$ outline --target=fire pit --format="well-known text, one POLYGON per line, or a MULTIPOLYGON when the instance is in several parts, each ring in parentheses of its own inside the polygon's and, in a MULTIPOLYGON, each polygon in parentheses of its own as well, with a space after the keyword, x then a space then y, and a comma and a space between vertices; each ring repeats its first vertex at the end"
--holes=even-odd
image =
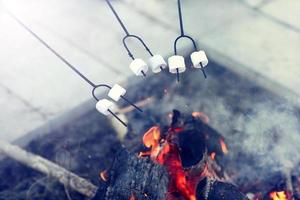
POLYGON ((191 200, 202 199, 247 199, 235 186, 229 183, 225 183, 226 176, 215 160, 213 154, 221 150, 224 151, 225 146, 215 147, 214 142, 220 140, 225 145, 220 135, 215 131, 206 125, 202 118, 192 116, 184 118, 175 110, 172 115, 171 125, 163 128, 156 126, 152 127, 144 134, 143 139, 144 145, 150 150, 139 152, 137 157, 137 152, 132 155, 123 152, 117 155, 110 169, 109 168, 107 178, 103 178, 104 183, 101 186, 95 199, 128 199, 132 198, 141 199, 191 200), (144 158, 149 157, 150 159, 144 158))
MULTIPOLYGON (((126 115, 129 122, 128 132, 122 142, 118 139, 108 120, 91 108, 45 135, 36 138, 26 145, 27 150, 39 154, 90 180, 99 187, 95 200, 109 199, 113 200, 124 199, 164 199, 168 200, 187 199, 257 199, 299 199, 300 174, 299 167, 299 110, 281 98, 264 89, 245 77, 240 76, 213 62, 207 69, 208 79, 204 80, 201 72, 189 70, 182 77, 179 85, 170 73, 161 73, 142 80, 138 77, 131 80, 126 97, 138 101, 151 97, 154 101, 143 108, 143 113, 131 112, 126 115)), ((58 182, 24 167, 9 159, 1 161, 0 199, 67 199, 69 195, 74 199, 83 199, 83 196, 62 187, 58 182)))

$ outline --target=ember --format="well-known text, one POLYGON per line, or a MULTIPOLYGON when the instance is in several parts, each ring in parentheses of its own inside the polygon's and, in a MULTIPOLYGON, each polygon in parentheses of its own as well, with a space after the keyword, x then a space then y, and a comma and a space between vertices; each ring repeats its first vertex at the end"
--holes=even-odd
POLYGON ((278 192, 274 191, 275 192, 271 192, 270 195, 269 195, 272 200, 288 200, 288 198, 285 192, 283 191, 278 192))
POLYGON ((135 200, 135 197, 132 192, 130 199, 131 200, 135 200))
POLYGON ((101 174, 99 174, 100 178, 104 181, 107 181, 108 179, 108 175, 106 170, 105 170, 99 173, 101 174))
POLYGON ((225 155, 229 153, 227 152, 229 152, 226 144, 224 140, 222 139, 221 138, 219 142, 220 142, 221 149, 222 151, 225 155))
POLYGON ((172 127, 169 129, 167 135, 165 139, 160 139, 160 132, 159 127, 155 127, 157 126, 151 128, 145 133, 143 138, 143 142, 146 147, 151 148, 149 152, 142 152, 138 155, 142 156, 146 155, 150 155, 151 159, 156 162, 166 167, 170 175, 170 181, 168 194, 166 199, 169 200, 174 199, 178 192, 184 197, 188 200, 196 200, 196 194, 195 196, 196 186, 195 182, 199 176, 193 177, 195 178, 190 178, 189 172, 184 169, 182 165, 178 147, 175 142, 176 135, 181 133, 179 132, 184 129, 176 127, 176 128, 172 127))
POLYGON ((213 152, 210 154, 211 159, 214 160, 215 160, 216 154, 217 153, 213 152))
POLYGON ((192 115, 193 117, 198 118, 204 122, 202 123, 204 123, 208 124, 209 122, 210 121, 208 116, 202 112, 193 112, 192 115))
POLYGON ((158 138, 155 138, 154 135, 159 136, 160 134, 156 132, 159 130, 157 127, 152 127, 144 136, 143 140, 145 147, 151 147, 150 154, 152 159, 162 165, 166 166, 168 171, 170 175, 171 182, 170 183, 167 199, 174 199, 173 194, 179 191, 186 199, 191 200, 196 200, 195 191, 195 184, 193 184, 192 180, 188 180, 188 174, 183 168, 179 154, 178 148, 174 142, 173 139, 174 134, 176 134, 178 129, 170 129, 166 138, 163 143, 159 144, 158 138), (150 137, 150 142, 148 141, 150 137))

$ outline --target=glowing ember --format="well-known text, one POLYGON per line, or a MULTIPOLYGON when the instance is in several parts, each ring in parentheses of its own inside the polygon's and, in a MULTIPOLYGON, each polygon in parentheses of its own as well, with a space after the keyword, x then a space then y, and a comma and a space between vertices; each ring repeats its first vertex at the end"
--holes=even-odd
POLYGON ((108 179, 108 175, 106 170, 105 170, 101 172, 100 173, 99 175, 102 180, 106 182, 108 179))
POLYGON ((195 118, 196 118, 200 119, 203 123, 208 124, 210 120, 209 121, 209 117, 205 114, 201 112, 192 112, 192 116, 195 118))
POLYGON ((143 138, 144 145, 149 148, 150 148, 150 152, 142 152, 138 155, 142 156, 149 155, 152 159, 152 160, 166 167, 170 175, 170 180, 167 197, 166 199, 176 199, 172 196, 179 192, 185 199, 190 200, 196 200, 196 187, 201 175, 192 177, 189 173, 189 171, 184 169, 182 165, 177 145, 174 141, 175 136, 183 130, 182 128, 170 128, 167 135, 165 139, 160 139, 161 136, 159 127, 151 127, 145 134, 143 138))
POLYGON ((217 153, 213 152, 210 154, 211 159, 214 160, 215 160, 216 154, 217 153))
POLYGON ((270 195, 269 195, 272 200, 288 200, 288 198, 285 192, 283 191, 279 191, 281 192, 271 192, 270 195))
POLYGON ((135 200, 135 197, 132 192, 130 199, 131 200, 135 200))
POLYGON ((219 140, 222 152, 226 155, 227 153, 228 155, 228 151, 229 152, 226 144, 223 139, 221 139, 219 140))

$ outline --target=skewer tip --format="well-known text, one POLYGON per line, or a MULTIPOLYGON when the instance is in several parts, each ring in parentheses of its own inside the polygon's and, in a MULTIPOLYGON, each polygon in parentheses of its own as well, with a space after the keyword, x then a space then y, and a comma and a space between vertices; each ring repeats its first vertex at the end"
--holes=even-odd
POLYGON ((179 73, 179 69, 177 67, 176 69, 177 81, 179 84, 180 80, 179 73))

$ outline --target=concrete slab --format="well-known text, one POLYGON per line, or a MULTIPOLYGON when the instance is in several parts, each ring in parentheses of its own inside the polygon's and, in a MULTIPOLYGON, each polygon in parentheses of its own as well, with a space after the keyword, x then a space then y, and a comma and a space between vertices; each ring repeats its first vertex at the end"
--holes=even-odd
POLYGON ((240 17, 238 21, 232 21, 232 23, 210 35, 208 35, 201 41, 203 41, 212 48, 217 49, 223 53, 229 55, 233 59, 240 63, 242 63, 255 73, 260 74, 266 78, 276 82, 300 96, 300 91, 298 86, 300 83, 299 75, 300 75, 299 67, 300 59, 297 52, 300 50, 300 38, 298 33, 285 27, 273 22, 268 19, 255 14, 251 11, 243 10, 247 13, 244 17, 240 17))
POLYGON ((11 141, 24 135, 24 133, 34 129, 35 128, 44 124, 47 120, 47 114, 30 104, 30 102, 25 101, 19 97, 15 94, 9 89, 1 85, 0 86, 0 92, 1 96, 0 101, 0 105, 2 106, 0 114, 0 128, 1 130, 0 135, 0 139, 3 140, 11 141))
POLYGON ((283 22, 295 27, 296 28, 300 30, 300 10, 299 1, 295 0, 284 0, 286 1, 281 0, 277 0, 262 7, 261 10, 267 14, 283 22))
MULTIPOLYGON (((299 73, 298 65, 300 61, 297 54, 300 50, 300 46, 297 17, 298 5, 296 0, 281 1, 255 0, 204 0, 200 1, 186 0, 182 4, 186 32, 195 37, 200 47, 208 52, 209 57, 246 76, 251 76, 254 81, 263 80, 260 84, 265 85, 269 84, 268 88, 281 95, 286 91, 296 94, 293 98, 299 97, 299 73), (291 13, 279 12, 283 8, 291 13)), ((84 2, 80 0, 29 0, 25 2, 18 0, 3 0, 4 4, 21 18, 60 53, 97 84, 103 82, 110 83, 124 81, 132 74, 128 69, 128 65, 131 61, 121 44, 123 33, 104 1, 93 0, 84 2)), ((90 98, 91 88, 54 56, 8 17, 1 12, 0 19, 0 72, 0 83, 26 102, 30 102, 28 110, 33 107, 47 114, 46 119, 53 119, 90 98)), ((148 1, 114 1, 115 5, 131 32, 142 36, 154 52, 167 55, 173 52, 173 42, 179 32, 176 0, 150 0, 148 1)), ((38 125, 28 114, 23 120, 28 123, 22 128, 24 134, 38 125)), ((147 59, 149 57, 136 42, 130 44, 137 56, 147 59)), ((25 107, 8 104, 2 99, 0 106, 7 106, 7 112, 21 110, 25 107)), ((14 120, 14 114, 2 119, 0 126, 14 120)), ((6 131, 13 134, 16 127, 6 125, 6 131)), ((187 47, 190 43, 182 42, 180 47, 187 47)), ((33 111, 33 119, 37 113, 33 111)))
POLYGON ((258 7, 262 6, 262 5, 267 3, 273 0, 240 0, 243 1, 253 7, 258 7))
MULTIPOLYGON (((264 85, 274 92, 285 96, 288 98, 294 98, 291 100, 299 103, 300 90, 298 89, 299 81, 298 77, 300 72, 298 66, 300 62, 297 52, 300 50, 300 38, 298 32, 269 17, 258 9, 251 6, 243 1, 237 0, 235 1, 186 1, 183 5, 185 8, 184 12, 188 14, 185 17, 188 22, 186 26, 190 32, 197 40, 202 48, 206 50, 213 59, 231 68, 237 72, 250 76, 254 79, 260 79, 264 85), (203 12, 199 12, 199 8, 206 8, 203 12), (196 20, 192 20, 195 16, 199 16, 196 20), (271 82, 275 83, 272 85, 268 84, 271 82)), ((135 6, 142 13, 147 13, 149 16, 153 10, 149 9, 149 6, 136 1, 135 6)), ((168 23, 172 27, 179 26, 172 22, 171 17, 168 19, 164 18, 162 19, 153 14, 155 18, 163 23, 168 23)), ((259 2, 267 5, 272 5, 273 1, 269 2, 259 2)), ((177 15, 177 10, 173 8, 169 10, 177 15)), ((167 3, 163 2, 163 6, 167 9, 167 3)), ((175 0, 172 4, 176 5, 175 0)))

